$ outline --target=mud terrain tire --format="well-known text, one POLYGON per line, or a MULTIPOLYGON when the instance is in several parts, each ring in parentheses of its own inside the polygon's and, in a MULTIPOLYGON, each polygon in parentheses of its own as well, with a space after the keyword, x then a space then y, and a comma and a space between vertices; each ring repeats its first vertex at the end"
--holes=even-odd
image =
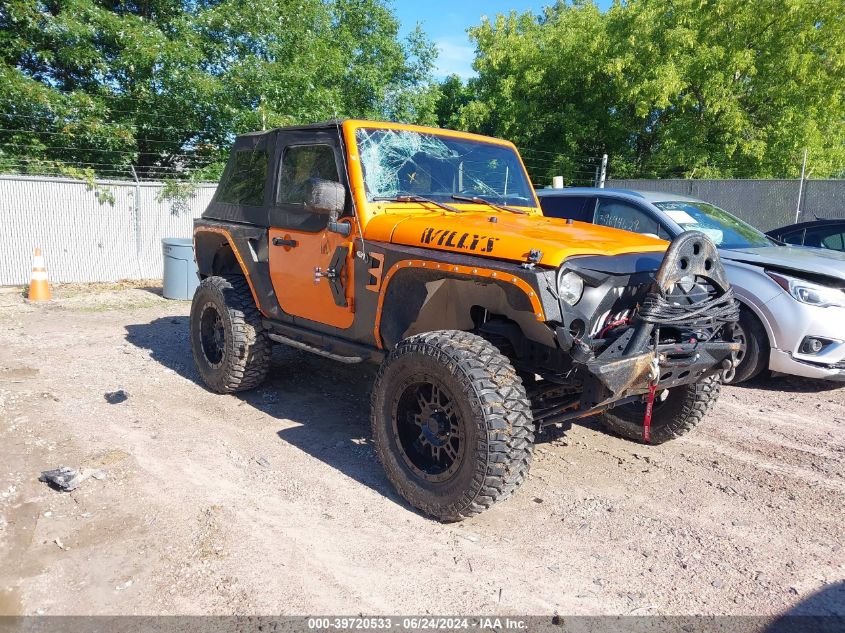
POLYGON ((483 511, 512 494, 528 474, 534 447, 534 424, 529 401, 522 383, 508 359, 484 338, 462 331, 436 331, 412 336, 400 342, 381 365, 373 389, 371 405, 372 432, 377 452, 388 478, 401 496, 417 509, 442 521, 458 521, 483 511))
POLYGON ((260 315, 244 277, 238 275, 224 276, 212 276, 203 280, 194 295, 190 318, 190 335, 194 360, 204 383, 212 390, 219 393, 230 393, 252 389, 262 383, 267 374, 270 362, 271 344, 263 330, 260 315))
MULTIPOLYGON (((651 425, 651 444, 660 444, 684 435, 693 429, 716 402, 721 390, 721 383, 718 376, 711 376, 700 382, 669 389, 666 399, 661 402, 655 402, 651 425)), ((646 404, 637 402, 617 406, 601 415, 600 420, 603 427, 617 435, 632 440, 643 441, 643 423, 646 404)))

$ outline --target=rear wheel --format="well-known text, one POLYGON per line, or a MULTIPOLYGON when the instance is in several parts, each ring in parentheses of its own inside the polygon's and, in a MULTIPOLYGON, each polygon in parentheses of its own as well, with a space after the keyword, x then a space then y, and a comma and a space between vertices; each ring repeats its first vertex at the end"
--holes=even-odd
POLYGON ((533 453, 534 425, 529 401, 522 384, 511 364, 492 344, 478 336, 460 331, 438 331, 413 336, 401 341, 382 364, 373 389, 371 418, 374 443, 388 478, 402 497, 418 509, 443 521, 456 521, 478 513, 507 497, 521 484, 528 472, 533 453))
POLYGON ((742 343, 742 348, 738 354, 737 358, 739 362, 736 368, 735 375, 725 383, 736 384, 752 379, 757 376, 768 366, 769 356, 769 347, 768 338, 762 324, 756 316, 747 308, 742 307, 740 314, 740 318, 735 331, 735 341, 742 343))
MULTIPOLYGON (((698 383, 680 386, 658 392, 654 404, 651 425, 651 444, 659 444, 681 436, 693 429, 716 402, 720 393, 721 385, 718 376, 711 376, 698 383)), ((614 433, 626 438, 643 441, 643 423, 647 404, 643 401, 619 405, 602 414, 600 419, 602 426, 614 433)))
POLYGON ((229 393, 251 389, 259 385, 266 377, 270 365, 271 344, 262 327, 260 314, 255 305, 248 285, 243 276, 234 275, 226 277, 212 276, 203 280, 195 293, 192 304, 190 320, 190 335, 194 359, 202 379, 209 388, 219 393, 229 393))

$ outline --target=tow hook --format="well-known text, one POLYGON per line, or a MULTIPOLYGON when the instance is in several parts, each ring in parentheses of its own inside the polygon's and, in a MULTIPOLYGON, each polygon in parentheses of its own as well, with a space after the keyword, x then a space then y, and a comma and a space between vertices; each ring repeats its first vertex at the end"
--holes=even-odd
POLYGON ((651 362, 648 392, 646 399, 646 408, 643 423, 643 441, 647 443, 651 442, 651 435, 650 431, 653 411, 653 407, 656 395, 660 374, 660 369, 658 357, 656 354, 651 362))
POLYGON ((722 370, 721 374, 722 382, 727 383, 731 382, 735 376, 738 363, 734 356, 736 355, 732 353, 732 357, 724 359, 721 364, 722 370))

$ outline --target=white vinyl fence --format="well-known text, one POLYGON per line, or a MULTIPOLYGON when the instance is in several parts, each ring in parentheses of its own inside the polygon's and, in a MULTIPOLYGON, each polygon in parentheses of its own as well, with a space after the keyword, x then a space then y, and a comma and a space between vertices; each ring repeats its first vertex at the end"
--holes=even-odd
POLYGON ((34 248, 42 248, 51 282, 90 282, 135 279, 162 278, 162 237, 191 237, 193 219, 201 215, 214 193, 217 184, 200 184, 186 200, 159 200, 163 185, 155 182, 97 181, 94 189, 82 181, 60 178, 0 175, 0 286, 26 284, 29 280, 34 248), (99 200, 112 196, 113 202, 99 200))

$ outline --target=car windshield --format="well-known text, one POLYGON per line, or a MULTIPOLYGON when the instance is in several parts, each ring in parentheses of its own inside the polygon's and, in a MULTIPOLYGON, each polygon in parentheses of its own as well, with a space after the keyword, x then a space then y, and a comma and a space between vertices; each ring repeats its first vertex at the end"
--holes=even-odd
POLYGON ((770 246, 775 242, 755 228, 729 213, 713 205, 698 201, 666 201, 653 203, 670 218, 685 230, 698 230, 710 237, 716 246, 729 249, 742 248, 753 248, 770 246))
POLYGON ((453 195, 479 198, 502 205, 533 207, 535 203, 532 189, 524 169, 515 151, 507 146, 418 131, 360 128, 355 133, 368 201, 409 196, 423 197, 442 202, 454 202, 453 195))

